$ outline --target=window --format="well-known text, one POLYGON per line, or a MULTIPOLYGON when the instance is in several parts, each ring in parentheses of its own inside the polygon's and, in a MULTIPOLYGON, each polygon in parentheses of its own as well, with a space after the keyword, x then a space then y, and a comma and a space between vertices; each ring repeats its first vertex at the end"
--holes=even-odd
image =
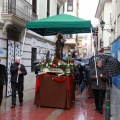
POLYGON ((67 11, 69 12, 73 11, 73 0, 68 0, 67 5, 67 11))
POLYGON ((50 0, 47 0, 47 17, 49 17, 50 13, 50 0))
POLYGON ((32 12, 35 14, 37 14, 37 0, 32 0, 32 12))

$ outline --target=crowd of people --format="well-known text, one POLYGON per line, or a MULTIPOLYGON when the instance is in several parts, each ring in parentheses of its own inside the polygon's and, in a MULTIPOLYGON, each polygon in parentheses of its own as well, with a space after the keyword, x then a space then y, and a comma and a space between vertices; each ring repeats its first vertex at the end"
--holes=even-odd
MULTIPOLYGON (((99 111, 99 113, 103 114, 103 101, 105 97, 106 85, 109 80, 109 78, 107 70, 104 66, 102 60, 97 60, 96 63, 96 69, 91 69, 88 63, 83 66, 80 64, 77 65, 77 69, 74 74, 75 76, 74 81, 75 79, 75 83, 77 86, 81 86, 82 82, 85 82, 88 88, 88 98, 94 98, 95 104, 95 111, 99 111), (96 71, 97 69, 97 73, 96 75, 96 71), (97 83, 98 80, 98 85, 97 83)), ((20 57, 18 57, 15 59, 15 63, 11 64, 10 70, 11 74, 11 81, 12 95, 11 104, 12 102, 11 108, 14 108, 16 105, 16 91, 18 91, 18 95, 20 106, 24 105, 23 104, 23 99, 24 81, 24 75, 28 74, 27 73, 27 72, 24 65, 20 63, 20 57)), ((7 71, 4 65, 0 64, 0 106, 2 102, 3 90, 4 83, 6 86, 7 84, 7 71)), ((38 72, 36 69, 35 73, 37 74, 38 72)))
POLYGON ((99 111, 99 113, 103 114, 103 102, 105 97, 106 87, 107 84, 109 80, 108 72, 106 68, 104 67, 103 62, 103 61, 99 59, 99 60, 96 61, 96 70, 95 68, 93 69, 90 68, 89 63, 84 65, 85 66, 81 66, 81 64, 78 64, 77 66, 78 70, 75 73, 75 84, 79 86, 83 85, 82 84, 82 82, 86 82, 85 83, 88 89, 88 98, 94 98, 95 104, 95 111, 99 111), (97 69, 97 73, 96 75, 96 71, 97 69), (98 80, 98 85, 97 83, 98 80))

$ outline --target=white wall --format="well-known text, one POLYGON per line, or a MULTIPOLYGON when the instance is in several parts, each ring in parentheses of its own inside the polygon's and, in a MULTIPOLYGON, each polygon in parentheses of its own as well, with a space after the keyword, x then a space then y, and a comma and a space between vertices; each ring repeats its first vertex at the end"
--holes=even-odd
POLYGON ((120 26, 119 28, 120 24, 120 0, 112 0, 112 18, 111 16, 112 20, 112 26, 115 30, 115 34, 112 34, 112 37, 111 40, 112 38, 111 43, 120 35, 120 26), (116 3, 116 1, 117 1, 117 2, 116 3))
MULTIPOLYGON (((111 2, 106 2, 104 8, 104 19, 105 25, 104 29, 111 29, 110 16, 110 15, 112 11, 111 12, 112 4, 111 2)), ((110 33, 106 30, 103 31, 103 36, 104 46, 102 47, 106 47, 110 46, 109 38, 111 37, 111 33, 110 33)))
POLYGON ((77 11, 78 13, 77 9, 77 5, 76 7, 77 3, 77 0, 73 0, 73 11, 72 12, 68 12, 67 9, 67 1, 65 4, 65 9, 64 13, 69 14, 75 16, 77 16, 77 11))
POLYGON ((56 0, 51 0, 53 1, 50 0, 50 16, 56 15, 57 11, 57 4, 56 0))
MULTIPOLYGON (((0 0, 0 14, 1 12, 2 13, 3 1, 4 0, 0 0)), ((0 15, 0 20, 2 18, 1 13, 0 15)))
POLYGON ((39 7, 38 5, 38 19, 45 18, 47 17, 47 11, 46 13, 47 9, 47 1, 45 0, 39 0, 38 3, 39 7))
POLYGON ((108 29, 110 30, 112 26, 111 23, 111 16, 110 18, 112 11, 112 2, 105 2, 103 9, 99 17, 99 21, 100 24, 101 19, 105 22, 105 25, 103 31, 103 36, 102 33, 102 28, 101 28, 99 23, 99 25, 98 38, 98 52, 101 48, 100 47, 100 39, 104 40, 103 41, 103 46, 106 50, 109 45, 110 47, 110 40, 111 36, 113 33, 108 32, 107 28, 108 29))
MULTIPOLYGON (((0 48, 3 48, 7 50, 7 40, 6 35, 3 34, 2 29, 0 29, 0 48)), ((6 67, 6 60, 7 52, 4 54, 0 54, 1 64, 4 64, 6 67)))
POLYGON ((67 45, 65 45, 63 49, 63 52, 66 52, 66 56, 68 56, 68 50, 71 48, 67 45))

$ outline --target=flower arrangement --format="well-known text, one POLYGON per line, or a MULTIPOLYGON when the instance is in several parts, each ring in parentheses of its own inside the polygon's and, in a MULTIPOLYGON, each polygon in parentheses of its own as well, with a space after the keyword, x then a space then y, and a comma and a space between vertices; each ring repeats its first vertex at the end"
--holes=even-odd
POLYGON ((66 73, 68 69, 70 69, 70 73, 74 73, 74 72, 76 69, 77 68, 76 65, 75 65, 73 60, 59 60, 56 58, 53 60, 49 59, 48 61, 43 61, 39 62, 38 68, 39 67, 38 69, 42 70, 44 68, 52 69, 55 68, 61 68, 59 69, 63 70, 64 73, 66 73))

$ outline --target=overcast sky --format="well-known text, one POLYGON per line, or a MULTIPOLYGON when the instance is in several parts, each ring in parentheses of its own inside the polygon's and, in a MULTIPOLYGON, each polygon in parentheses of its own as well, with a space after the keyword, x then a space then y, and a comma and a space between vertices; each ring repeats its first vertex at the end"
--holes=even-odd
POLYGON ((94 25, 98 24, 98 21, 95 17, 95 15, 97 7, 99 0, 79 0, 79 17, 87 20, 91 20, 91 21, 93 25, 94 27, 94 25))

